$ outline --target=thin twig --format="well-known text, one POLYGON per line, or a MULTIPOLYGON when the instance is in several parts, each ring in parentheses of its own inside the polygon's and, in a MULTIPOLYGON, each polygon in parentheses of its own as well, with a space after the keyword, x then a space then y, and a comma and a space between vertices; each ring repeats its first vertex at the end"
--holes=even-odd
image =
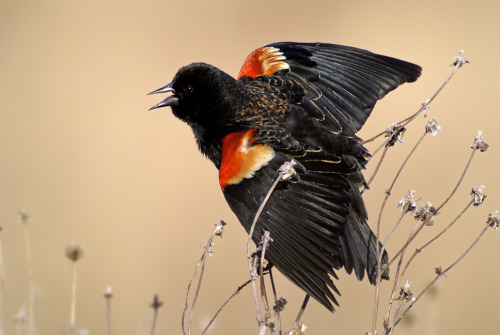
POLYGON ((271 240, 269 231, 265 231, 262 240, 262 248, 260 260, 260 267, 259 265, 260 273, 260 279, 261 297, 264 307, 265 313, 265 317, 266 323, 270 316, 270 312, 268 300, 265 285, 263 273, 264 267, 265 254, 269 243, 271 240))
POLYGON ((294 323, 294 325, 298 325, 299 324, 305 310, 307 306, 310 296, 311 295, 307 294, 306 295, 304 299, 298 314, 294 323))
POLYGON ((251 227, 249 233, 247 244, 247 253, 248 265, 251 279, 251 283, 254 300, 257 316, 257 320, 260 326, 262 322, 259 300, 257 294, 255 279, 256 275, 254 270, 255 268, 252 260, 251 251, 251 244, 253 233, 255 229, 256 224, 265 206, 275 188, 282 178, 281 174, 278 175, 260 206, 257 211, 251 227))
MULTIPOLYGON (((380 232, 381 220, 384 209, 389 197, 390 197, 392 190, 402 171, 411 157, 427 134, 427 130, 420 138, 406 157, 396 174, 388 190, 386 190, 384 199, 379 212, 377 223, 377 241, 380 237, 380 232)), ((385 269, 381 271, 381 260, 383 253, 384 246, 381 251, 378 243, 376 243, 377 263, 377 272, 375 288, 374 307, 373 313, 372 328, 372 333, 375 333, 378 313, 379 302, 380 286, 381 276, 385 269)), ((396 223, 391 232, 394 230, 401 220, 400 218, 396 223)), ((388 236, 385 243, 387 243, 388 236)))
POLYGON ((292 160, 291 162, 286 162, 279 168, 277 177, 276 178, 262 202, 259 207, 256 213, 252 224, 249 233, 247 243, 247 257, 248 265, 251 281, 252 292, 254 300, 256 311, 256 317, 259 327, 260 333, 264 334, 267 327, 262 321, 260 306, 257 292, 256 283, 256 269, 251 252, 251 243, 256 224, 261 214, 271 195, 274 191, 278 184, 282 180, 286 180, 292 176, 295 173, 294 168, 296 162, 292 160))
POLYGON ((191 307, 188 326, 188 334, 191 334, 191 326, 197 299, 201 287, 207 255, 211 255, 211 248, 213 245, 213 240, 215 236, 221 236, 224 228, 226 224, 224 221, 220 221, 220 223, 216 225, 205 246, 201 257, 196 266, 192 276, 188 284, 182 316, 181 325, 182 333, 185 335, 185 318, 188 306, 188 302, 190 289, 199 268, 201 267, 200 273, 196 290, 194 295, 193 300, 191 307))
POLYGON ((154 309, 154 313, 153 318, 150 335, 154 335, 155 330, 157 321, 158 313, 159 308, 163 305, 163 302, 160 301, 157 294, 155 294, 154 296, 153 303, 149 306, 152 307, 154 309))
POLYGON ((111 327, 111 300, 113 296, 112 287, 110 286, 108 286, 103 295, 105 297, 106 301, 106 309, 107 329, 107 335, 111 335, 112 334, 111 327))
MULTIPOLYGON (((406 249, 401 253, 401 254, 396 271, 393 287, 390 298, 387 311, 385 321, 386 319, 386 323, 388 326, 388 321, 389 319, 393 301, 396 290, 399 285, 400 280, 399 280, 402 276, 400 277, 399 274, 401 270, 401 267, 406 249)), ((417 220, 409 235, 408 240, 414 234, 420 222, 421 221, 417 220)), ((403 300, 401 299, 398 304, 397 309, 398 312, 403 300)))
POLYGON ((249 284, 250 284, 251 280, 249 280, 247 281, 236 289, 234 293, 225 301, 217 311, 201 333, 200 335, 204 335, 208 330, 217 317, 224 307, 228 304, 231 299, 241 292, 241 290, 249 284))
MULTIPOLYGON (((2 296, 2 318, 0 324, 0 335, 4 334, 3 330, 6 325, 6 319, 7 321, 6 312, 6 300, 5 277, 5 273, 3 257, 3 250, 2 246, 1 235, 0 236, 0 281, 2 296)), ((0 231, 3 229, 0 225, 0 231)))
POLYGON ((111 303, 110 299, 107 299, 106 305, 107 317, 107 334, 110 335, 112 334, 111 327, 111 303))
MULTIPOLYGON (((369 179, 367 183, 368 186, 371 185, 371 184, 378 172, 381 166, 384 159, 389 148, 390 147, 385 146, 384 150, 375 168, 373 173, 369 179)), ((362 193, 368 188, 364 187, 363 188, 361 191, 361 193, 362 193)))
POLYGON ((470 207, 473 203, 472 199, 467 205, 458 215, 455 219, 451 221, 451 223, 438 234, 426 243, 421 247, 417 248, 406 264, 401 276, 404 276, 409 266, 415 257, 424 249, 436 240, 441 236, 450 228, 454 225, 454 223, 458 221, 458 220, 470 207))
POLYGON ((71 282, 72 280, 71 289, 71 304, 70 323, 70 335, 74 335, 75 320, 76 310, 76 261, 72 261, 72 277, 71 282))
POLYGON ((23 224, 24 233, 25 237, 26 245, 27 258, 28 268, 29 292, 28 321, 29 335, 35 335, 34 316, 34 292, 35 288, 33 272, 32 261, 32 256, 27 224, 23 224))
POLYGON ((444 270, 439 270, 439 268, 436 270, 437 274, 435 278, 422 290, 414 300, 403 313, 399 316, 394 324, 394 327, 401 321, 408 312, 414 305, 431 286, 433 286, 438 279, 443 276, 463 259, 477 243, 481 238, 490 226, 487 224, 468 248, 449 266, 444 270))
POLYGON ((444 207, 453 196, 462 182, 469 168, 477 148, 473 146, 472 152, 462 174, 454 188, 450 194, 440 206, 436 209, 434 213, 430 215, 418 229, 415 234, 411 237, 388 263, 388 264, 381 269, 381 271, 385 271, 394 261, 398 257, 402 251, 404 249, 410 244, 419 233, 434 216, 444 207))
MULTIPOLYGON (((452 78, 457 70, 464 64, 460 62, 456 62, 456 63, 450 74, 447 78, 430 99, 429 99, 423 103, 416 113, 398 122, 397 125, 405 127, 419 115, 430 107, 430 105, 433 101, 444 88, 452 78)), ((383 131, 367 140, 361 143, 364 144, 371 142, 380 137, 386 134, 386 131, 383 131)), ((388 142, 392 139, 390 138, 383 142, 385 146, 388 142)))

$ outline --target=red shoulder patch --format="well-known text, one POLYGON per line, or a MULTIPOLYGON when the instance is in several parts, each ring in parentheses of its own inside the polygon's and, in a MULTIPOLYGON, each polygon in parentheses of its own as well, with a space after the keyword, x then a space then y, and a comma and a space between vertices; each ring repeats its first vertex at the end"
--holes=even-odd
POLYGON ((251 178, 255 172, 265 165, 274 158, 275 154, 274 150, 270 146, 259 144, 253 144, 257 139, 254 128, 248 130, 229 134, 222 139, 222 152, 221 163, 219 169, 219 182, 223 191, 229 185, 238 183, 247 178, 251 178))
POLYGON ((263 75, 271 75, 281 70, 289 69, 289 64, 285 62, 286 58, 278 48, 272 47, 263 47, 253 51, 246 59, 237 78, 240 78, 244 76, 252 77, 254 78, 263 75))

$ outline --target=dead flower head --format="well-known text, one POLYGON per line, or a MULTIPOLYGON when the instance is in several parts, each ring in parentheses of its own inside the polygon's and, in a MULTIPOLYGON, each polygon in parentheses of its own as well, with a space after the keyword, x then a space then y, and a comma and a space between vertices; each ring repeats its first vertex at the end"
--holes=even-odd
POLYGON ((489 214, 489 216, 487 222, 489 226, 496 230, 500 227, 500 213, 497 209, 495 212, 489 214))
POLYGON ((17 324, 18 323, 22 324, 27 322, 27 319, 26 310, 23 308, 22 307, 16 315, 14 315, 14 320, 17 324))
POLYGON ((458 66, 458 68, 460 68, 464 65, 470 62, 464 58, 464 50, 460 50, 459 49, 458 54, 455 58, 455 60, 452 65, 454 66, 458 66))
POLYGON ((483 203, 486 197, 484 189, 486 187, 483 185, 478 186, 480 187, 474 188, 473 188, 471 192, 471 196, 473 196, 473 202, 474 206, 478 206, 483 203))
POLYGON ((415 298, 413 294, 410 289, 411 283, 408 279, 400 288, 400 297, 405 300, 409 301, 410 300, 415 300, 415 298))
POLYGON ((426 101, 422 102, 421 104, 424 117, 427 117, 427 112, 430 108, 430 99, 428 98, 427 97, 426 101))
POLYGON ((65 253, 68 258, 72 261, 75 262, 82 258, 84 255, 84 250, 82 246, 79 243, 75 242, 70 242, 66 248, 65 253))
POLYGON ((417 209, 414 212, 414 216, 419 220, 426 223, 427 226, 432 226, 434 223, 434 218, 437 213, 436 214, 436 209, 430 202, 426 202, 426 204, 421 206, 417 209))
POLYGON ((286 298, 282 297, 275 301, 275 302, 273 306, 273 310, 277 312, 279 312, 283 311, 287 302, 286 298))
POLYGON ((307 329, 306 325, 300 322, 296 324, 295 324, 292 330, 291 330, 286 334, 289 335, 305 335, 306 333, 306 329, 307 329))
POLYGON ((425 127, 427 133, 431 133, 435 137, 442 128, 439 126, 437 122, 437 118, 435 116, 429 121, 428 121, 425 127))
POLYGON ((26 209, 22 209, 22 210, 18 212, 17 217, 18 215, 18 219, 21 223, 26 224, 31 221, 31 217, 27 211, 26 209))
POLYGON ((415 211, 417 204, 417 200, 415 197, 416 191, 414 190, 409 190, 408 194, 402 199, 398 202, 397 207, 401 207, 401 210, 406 213, 415 211))
POLYGON ((398 141, 402 143, 403 141, 403 136, 406 130, 406 128, 405 128, 400 125, 393 123, 389 129, 388 127, 385 131, 385 137, 389 137, 390 139, 386 145, 386 147, 394 146, 397 140, 398 141))
POLYGON ((278 170, 279 175, 281 175, 281 179, 283 180, 287 180, 291 178, 296 172, 295 169, 296 164, 297 166, 297 162, 293 160, 289 161, 287 161, 282 164, 278 170))
POLYGON ((159 298, 157 294, 155 294, 153 300, 153 301, 150 305, 150 307, 156 310, 160 308, 163 304, 163 302, 159 300, 159 298))
POLYGON ((107 299, 109 299, 113 297, 112 287, 110 286, 109 285, 105 291, 104 290, 103 296, 107 299))
POLYGON ((215 236, 219 236, 220 239, 222 239, 223 231, 224 233, 224 228, 226 225, 226 223, 225 222, 221 220, 218 224, 215 225, 214 234, 215 236))
POLYGON ((472 149, 478 149, 482 152, 486 151, 488 149, 489 145, 489 144, 485 142, 482 136, 483 132, 484 131, 478 131, 478 134, 474 137, 474 141, 472 145, 471 146, 472 149))

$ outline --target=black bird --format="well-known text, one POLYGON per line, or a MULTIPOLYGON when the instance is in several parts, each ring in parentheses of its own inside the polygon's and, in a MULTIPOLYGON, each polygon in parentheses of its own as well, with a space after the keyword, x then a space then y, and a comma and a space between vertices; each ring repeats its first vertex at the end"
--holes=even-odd
MULTIPOLYGON (((248 233, 255 214, 278 174, 277 170, 283 163, 293 160, 297 163, 296 177, 278 184, 257 223, 252 239, 258 245, 264 230, 269 231, 272 239, 265 256, 269 263, 295 284, 331 311, 338 305, 333 292, 339 294, 331 278, 337 278, 335 271, 343 267, 349 273, 355 272, 358 279, 363 280, 365 270, 372 285, 376 279, 376 237, 367 224, 367 214, 359 187, 366 184, 361 172, 370 156, 356 135, 371 113, 377 101, 403 83, 415 81, 421 75, 421 66, 353 47, 321 43, 303 43, 283 42, 267 45, 249 54, 236 80, 214 66, 203 63, 194 63, 181 68, 171 83, 151 93, 172 93, 151 109, 170 106, 174 115, 191 126, 200 151, 211 160, 219 171, 219 182, 227 202, 248 233)), ((387 264, 388 256, 384 251, 381 264, 387 264)))

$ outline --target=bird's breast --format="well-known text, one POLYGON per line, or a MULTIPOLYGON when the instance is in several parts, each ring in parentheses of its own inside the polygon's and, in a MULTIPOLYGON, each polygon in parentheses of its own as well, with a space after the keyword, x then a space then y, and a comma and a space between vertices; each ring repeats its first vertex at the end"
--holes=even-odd
POLYGON ((254 144, 257 139, 254 128, 244 131, 232 133, 225 136, 222 141, 222 152, 221 161, 219 169, 219 182, 223 191, 229 185, 236 184, 247 178, 251 178, 254 174, 258 170, 269 163, 273 159, 275 155, 273 148, 267 145, 259 144, 254 144))

